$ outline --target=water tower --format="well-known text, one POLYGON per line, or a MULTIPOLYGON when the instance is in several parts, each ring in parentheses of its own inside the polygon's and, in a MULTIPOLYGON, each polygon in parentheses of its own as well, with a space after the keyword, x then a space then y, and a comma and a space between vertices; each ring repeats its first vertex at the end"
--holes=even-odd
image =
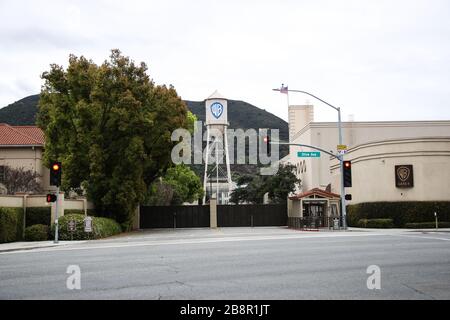
POLYGON ((216 195, 218 205, 227 203, 230 195, 232 185, 231 176, 229 154, 227 135, 227 128, 229 125, 227 117, 227 100, 217 90, 205 100, 206 123, 207 135, 205 160, 204 181, 203 185, 205 193, 204 202, 205 203, 207 193, 209 196, 216 195))

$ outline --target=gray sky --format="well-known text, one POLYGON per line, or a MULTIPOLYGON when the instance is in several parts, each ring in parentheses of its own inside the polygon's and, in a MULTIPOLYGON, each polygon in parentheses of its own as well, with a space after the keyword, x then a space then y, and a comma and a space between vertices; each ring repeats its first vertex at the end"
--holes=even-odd
MULTIPOLYGON (((148 64, 150 77, 158 84, 173 84, 182 98, 190 100, 203 100, 216 89, 229 98, 247 101, 287 120, 286 96, 270 90, 284 83, 290 88, 308 91, 337 106, 341 106, 346 120, 348 114, 355 114, 355 120, 409 120, 450 119, 450 0, 368 1, 283 0, 275 1, 253 0, 191 1, 117 1, 109 0, 73 1, 48 1, 0 0, 0 107, 40 91, 42 81, 39 76, 52 63, 67 65, 69 54, 83 55, 99 64, 109 56, 110 49, 117 48, 137 62, 144 61, 148 64)), ((335 111, 301 94, 290 94, 290 104, 302 104, 308 101, 315 105, 316 120, 332 121, 336 119, 335 111)))

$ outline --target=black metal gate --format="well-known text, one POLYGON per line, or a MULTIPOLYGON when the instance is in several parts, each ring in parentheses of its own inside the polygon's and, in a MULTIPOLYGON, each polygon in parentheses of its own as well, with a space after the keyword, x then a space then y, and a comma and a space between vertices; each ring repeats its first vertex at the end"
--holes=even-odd
MULTIPOLYGON (((185 228, 210 227, 210 208, 207 204, 203 206, 140 206, 140 229, 155 228, 185 228)), ((217 221, 218 227, 246 227, 269 226, 287 226, 287 208, 286 204, 267 204, 265 205, 217 205, 217 221)))
POLYGON ((287 208, 286 204, 271 204, 257 205, 252 204, 248 205, 217 205, 217 218, 219 227, 240 227, 249 226, 253 227, 260 226, 283 226, 287 225, 287 208))
POLYGON ((155 228, 185 228, 206 227, 210 227, 210 217, 209 206, 140 206, 140 229, 155 228))

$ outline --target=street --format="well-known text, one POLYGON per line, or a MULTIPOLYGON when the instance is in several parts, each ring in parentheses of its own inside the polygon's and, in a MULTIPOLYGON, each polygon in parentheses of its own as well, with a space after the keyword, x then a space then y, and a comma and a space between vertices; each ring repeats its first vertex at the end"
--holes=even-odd
POLYGON ((319 232, 305 232, 279 227, 260 228, 182 229, 152 230, 137 232, 106 239, 65 245, 58 247, 6 252, 0 253, 0 299, 240 299, 450 299, 450 231, 435 232, 431 231, 387 230, 319 232), (65 272, 70 265, 78 266, 81 272, 81 289, 68 290, 66 283, 71 274, 65 272), (367 268, 372 265, 379 266, 381 273, 381 288, 369 290, 367 284, 368 277, 367 268))

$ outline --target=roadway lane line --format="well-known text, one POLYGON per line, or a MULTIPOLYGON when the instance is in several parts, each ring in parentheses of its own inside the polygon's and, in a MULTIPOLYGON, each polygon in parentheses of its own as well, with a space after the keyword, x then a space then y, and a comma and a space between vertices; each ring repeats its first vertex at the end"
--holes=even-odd
POLYGON ((433 237, 417 235, 413 235, 397 234, 388 234, 392 236, 404 237, 417 238, 422 239, 437 240, 446 241, 450 241, 450 238, 445 238, 433 237))
POLYGON ((297 235, 262 236, 252 237, 231 237, 200 239, 187 239, 167 241, 151 241, 131 243, 110 245, 99 245, 79 247, 57 247, 42 249, 34 249, 23 251, 0 252, 0 255, 7 254, 32 253, 67 251, 84 250, 107 249, 150 246, 173 245, 191 244, 214 243, 227 242, 250 241, 273 240, 283 240, 306 239, 322 238, 343 237, 357 237, 380 236, 384 236, 387 234, 379 233, 374 233, 361 233, 357 234, 353 233, 325 234, 297 235))

